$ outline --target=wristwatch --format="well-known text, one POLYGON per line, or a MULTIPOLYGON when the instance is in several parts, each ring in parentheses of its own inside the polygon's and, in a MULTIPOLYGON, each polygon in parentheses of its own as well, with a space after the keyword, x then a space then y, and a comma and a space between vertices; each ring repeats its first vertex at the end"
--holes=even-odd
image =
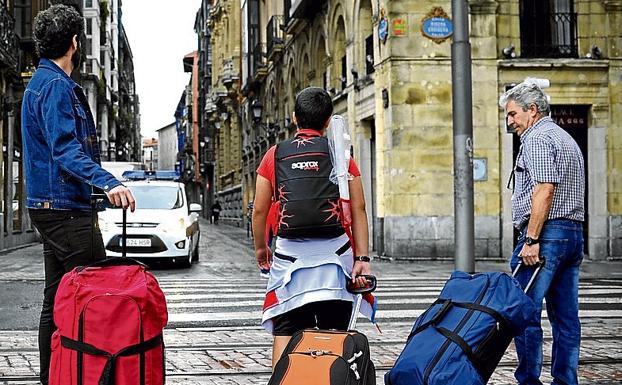
POLYGON ((525 242, 526 244, 531 246, 532 245, 538 244, 541 241, 537 238, 532 238, 528 236, 525 238, 525 242))
POLYGON ((368 262, 372 261, 371 260, 369 256, 357 256, 353 258, 356 260, 354 261, 368 262))

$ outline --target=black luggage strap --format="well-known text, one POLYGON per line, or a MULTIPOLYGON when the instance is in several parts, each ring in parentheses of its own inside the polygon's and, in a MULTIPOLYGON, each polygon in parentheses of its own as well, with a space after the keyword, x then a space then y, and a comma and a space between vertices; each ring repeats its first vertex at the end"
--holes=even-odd
POLYGON ((503 316, 493 309, 476 303, 466 302, 454 302, 450 299, 443 299, 439 298, 434 302, 432 306, 439 304, 443 305, 439 311, 429 320, 422 324, 409 335, 408 340, 431 325, 434 326, 438 324, 452 307, 458 307, 466 309, 471 309, 485 313, 494 318, 501 326, 506 327, 507 323, 503 316))
POLYGON ((452 331, 442 327, 433 326, 435 330, 448 339, 460 347, 465 354, 478 372, 481 373, 480 369, 479 360, 475 356, 471 348, 462 337, 452 331))
POLYGON ((107 358, 107 362, 99 379, 99 385, 115 385, 115 365, 117 357, 130 356, 146 352, 163 344, 163 338, 161 333, 147 341, 126 347, 113 354, 86 343, 77 341, 61 335, 61 343, 63 347, 73 350, 91 355, 103 356, 107 358))
POLYGON ((429 320, 420 325, 418 328, 411 332, 407 339, 408 341, 413 336, 424 330, 431 325, 435 325, 442 320, 449 310, 454 304, 450 299, 442 299, 438 298, 432 305, 433 306, 440 304, 443 305, 439 311, 429 320))
POLYGON ((488 307, 475 303, 452 302, 453 306, 459 307, 467 309, 471 309, 485 313, 489 315, 495 319, 500 325, 506 326, 507 322, 503 316, 492 308, 488 307))

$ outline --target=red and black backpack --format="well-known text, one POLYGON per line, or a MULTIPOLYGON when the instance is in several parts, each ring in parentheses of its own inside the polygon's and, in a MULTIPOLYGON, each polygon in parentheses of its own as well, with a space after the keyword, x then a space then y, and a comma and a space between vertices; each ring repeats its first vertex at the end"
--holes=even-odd
POLYGON ((320 136, 310 137, 299 135, 292 139, 289 139, 277 144, 275 155, 275 175, 274 196, 278 206, 278 211, 276 227, 276 235, 283 238, 332 238, 342 235, 345 231, 341 221, 340 195, 338 185, 331 182, 329 178, 333 168, 327 138, 320 136))

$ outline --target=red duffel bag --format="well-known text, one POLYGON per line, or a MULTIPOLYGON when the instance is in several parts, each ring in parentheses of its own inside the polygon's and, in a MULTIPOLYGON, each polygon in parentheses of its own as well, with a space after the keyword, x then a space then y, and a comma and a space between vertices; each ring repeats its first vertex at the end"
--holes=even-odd
POLYGON ((163 330, 167 322, 167 309, 164 295, 155 278, 143 264, 128 258, 111 258, 86 267, 79 267, 68 273, 61 279, 55 299, 54 321, 58 329, 52 336, 52 352, 49 385, 163 385, 165 376, 163 330))

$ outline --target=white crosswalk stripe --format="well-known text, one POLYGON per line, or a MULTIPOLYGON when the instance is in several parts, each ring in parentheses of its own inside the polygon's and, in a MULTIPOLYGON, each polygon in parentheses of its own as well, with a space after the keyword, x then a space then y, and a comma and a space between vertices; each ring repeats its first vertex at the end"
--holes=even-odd
MULTIPOLYGON (((215 326, 258 326, 260 321, 266 281, 261 279, 252 280, 220 279, 161 279, 160 284, 166 296, 169 313, 169 327, 215 326)), ((409 276, 393 276, 380 278, 376 295, 379 305, 377 319, 380 323, 395 322, 412 323, 437 297, 445 281, 445 277, 421 278, 409 276)), ((596 280, 585 280, 581 282, 579 301, 581 309, 580 313, 581 319, 598 318, 622 318, 622 279, 614 282, 604 282, 596 280)), ((543 318, 548 317, 543 309, 543 318)))

